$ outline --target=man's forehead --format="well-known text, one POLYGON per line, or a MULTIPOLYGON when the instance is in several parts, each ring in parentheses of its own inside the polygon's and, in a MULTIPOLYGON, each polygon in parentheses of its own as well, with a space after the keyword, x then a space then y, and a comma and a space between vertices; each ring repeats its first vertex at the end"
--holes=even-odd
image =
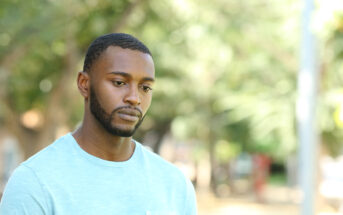
POLYGON ((109 46, 102 54, 99 58, 95 64, 95 68, 107 72, 105 73, 118 71, 121 72, 128 72, 133 71, 147 73, 145 74, 153 78, 154 76, 154 63, 152 58, 150 55, 137 50, 126 49, 116 46, 109 46))

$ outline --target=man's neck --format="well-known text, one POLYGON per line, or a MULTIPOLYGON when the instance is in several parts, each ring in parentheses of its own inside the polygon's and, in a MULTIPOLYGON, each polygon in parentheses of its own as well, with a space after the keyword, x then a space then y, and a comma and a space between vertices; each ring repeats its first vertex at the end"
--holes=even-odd
POLYGON ((112 161, 124 161, 129 160, 133 153, 136 145, 132 141, 132 137, 125 137, 115 136, 107 132, 104 128, 100 128, 95 126, 87 126, 87 123, 84 122, 80 128, 79 128, 72 134, 75 139, 81 148, 91 155, 98 157, 105 160, 112 161))

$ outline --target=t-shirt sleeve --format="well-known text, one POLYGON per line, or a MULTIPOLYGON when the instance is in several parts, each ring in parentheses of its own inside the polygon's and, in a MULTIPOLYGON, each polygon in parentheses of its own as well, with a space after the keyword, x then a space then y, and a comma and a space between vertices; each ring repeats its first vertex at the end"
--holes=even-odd
POLYGON ((193 184, 189 181, 191 180, 187 180, 187 191, 186 208, 184 215, 197 215, 197 207, 196 196, 193 184))
POLYGON ((28 167, 24 165, 20 165, 13 173, 8 182, 5 188, 0 204, 0 214, 3 215, 49 215, 48 211, 46 195, 43 191, 43 188, 39 182, 37 177, 33 171, 28 167))

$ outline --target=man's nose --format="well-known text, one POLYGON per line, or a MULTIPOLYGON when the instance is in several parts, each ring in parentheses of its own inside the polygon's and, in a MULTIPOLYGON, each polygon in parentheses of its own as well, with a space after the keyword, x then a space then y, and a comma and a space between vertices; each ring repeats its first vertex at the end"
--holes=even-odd
POLYGON ((134 86, 130 87, 129 91, 125 98, 124 102, 128 103, 133 106, 136 106, 140 104, 141 103, 141 99, 139 95, 138 88, 134 86))

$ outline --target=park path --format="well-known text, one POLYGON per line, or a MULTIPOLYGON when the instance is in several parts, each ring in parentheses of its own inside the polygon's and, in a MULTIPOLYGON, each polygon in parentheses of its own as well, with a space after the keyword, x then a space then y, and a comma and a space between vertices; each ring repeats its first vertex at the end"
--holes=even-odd
POLYGON ((299 215, 298 207, 296 204, 278 203, 256 203, 252 198, 248 197, 230 198, 218 199, 211 196, 203 196, 198 194, 198 201, 199 215, 299 215))
MULTIPOLYGON (((269 186, 266 190, 264 203, 257 203, 255 200, 253 195, 246 195, 237 197, 221 198, 217 198, 207 192, 197 192, 199 215, 300 215, 299 204, 296 195, 296 191, 285 187, 277 187, 269 186)), ((326 207, 321 209, 318 215, 343 215, 342 213, 338 213, 333 210, 326 207)))

